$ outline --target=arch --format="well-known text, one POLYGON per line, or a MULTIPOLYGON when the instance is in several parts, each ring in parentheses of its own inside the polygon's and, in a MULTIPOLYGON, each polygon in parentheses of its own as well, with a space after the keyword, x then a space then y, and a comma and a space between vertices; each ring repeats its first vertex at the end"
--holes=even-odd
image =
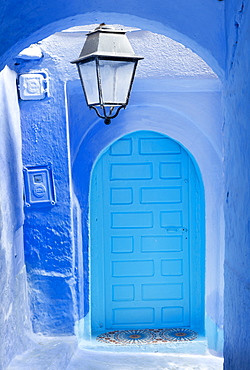
POLYGON ((93 124, 81 144, 73 164, 73 178, 76 194, 82 207, 85 228, 84 235, 87 235, 88 223, 88 202, 89 186, 82 187, 82 183, 77 182, 77 177, 82 169, 83 157, 85 164, 84 177, 86 182, 90 183, 90 174, 94 164, 101 152, 113 142, 126 134, 139 130, 147 130, 159 132, 175 140, 183 146, 190 154, 200 171, 202 181, 204 185, 205 203, 205 215, 206 223, 205 227, 206 239, 206 289, 205 293, 206 299, 206 332, 210 348, 217 353, 221 353, 222 341, 221 334, 223 323, 222 315, 223 309, 223 273, 224 239, 224 225, 222 195, 222 158, 219 147, 210 135, 204 131, 199 123, 184 115, 162 106, 155 107, 140 107, 132 106, 125 114, 120 116, 108 129, 105 125, 93 124), (88 156, 84 155, 87 151, 88 156))
MULTIPOLYGON (((151 7, 144 13, 145 17, 141 16, 141 9, 147 9, 144 3, 142 8, 138 5, 135 9, 124 9, 124 13, 115 12, 115 11, 109 13, 92 11, 81 14, 77 13, 67 17, 67 12, 70 13, 71 9, 61 10, 60 15, 53 19, 52 15, 44 13, 44 5, 41 11, 42 17, 35 17, 36 21, 30 24, 26 24, 30 17, 34 19, 33 9, 31 8, 29 13, 25 14, 20 22, 21 26, 20 33, 12 34, 14 39, 6 38, 0 49, 0 69, 20 52, 24 48, 54 33, 70 27, 104 22, 114 24, 118 23, 129 26, 139 27, 143 29, 162 34, 171 38, 181 43, 190 48, 204 59, 219 76, 223 78, 224 58, 225 48, 222 36, 224 33, 223 22, 220 22, 223 11, 222 7, 217 2, 217 6, 210 5, 209 9, 192 12, 192 7, 189 7, 190 16, 187 15, 187 9, 180 6, 178 12, 180 17, 170 17, 174 10, 166 9, 162 9, 163 18, 159 15, 161 12, 157 12, 158 15, 153 14, 151 7), (196 28, 202 29, 204 32, 196 32, 196 28), (208 22, 210 27, 203 26, 208 22), (183 24, 183 17, 186 21, 183 24), (210 26, 215 22, 214 27, 210 26)), ((16 22, 15 17, 4 17, 3 30, 5 22, 9 29, 13 21, 16 22)), ((163 8, 170 6, 166 3, 160 3, 163 8)), ((53 1, 50 6, 56 6, 56 1, 53 1)), ((79 5, 79 13, 83 5, 79 5)))

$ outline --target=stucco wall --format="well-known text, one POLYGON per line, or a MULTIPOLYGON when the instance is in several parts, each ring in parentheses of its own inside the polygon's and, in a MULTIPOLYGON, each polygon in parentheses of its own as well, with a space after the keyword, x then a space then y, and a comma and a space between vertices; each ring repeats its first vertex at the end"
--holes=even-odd
POLYGON ((225 208, 226 234, 225 269, 225 369, 236 370, 240 369, 245 370, 249 369, 250 357, 249 324, 250 294, 249 288, 250 280, 249 268, 250 262, 250 220, 249 204, 250 200, 249 186, 250 180, 250 168, 249 164, 250 152, 249 144, 250 140, 249 120, 250 114, 250 91, 249 86, 250 64, 250 45, 249 41, 250 29, 249 23, 250 11, 249 3, 245 1, 230 1, 227 6, 228 52, 228 58, 227 69, 228 77, 224 99, 225 103, 225 123, 224 127, 225 149, 225 160, 224 164, 225 180, 225 190, 224 194, 225 208))
POLYGON ((0 335, 0 369, 4 369, 12 357, 20 353, 26 349, 28 343, 27 334, 30 329, 28 304, 27 295, 26 272, 24 264, 23 241, 23 222, 24 218, 23 211, 22 162, 21 155, 21 140, 20 121, 16 85, 16 74, 7 67, 0 73, 0 93, 1 97, 0 112, 1 127, 0 144, 0 250, 0 294, 1 298, 0 319, 1 334, 0 335))
POLYGON ((76 292, 77 282, 75 277, 76 259, 74 240, 73 219, 73 204, 70 177, 67 123, 67 118, 65 106, 64 83, 57 71, 54 60, 49 56, 43 59, 30 61, 17 59, 16 71, 20 74, 25 73, 44 72, 48 73, 49 94, 42 100, 19 100, 21 113, 21 117, 23 153, 23 163, 24 167, 51 166, 56 200, 55 205, 46 204, 41 206, 33 205, 25 208, 24 238, 25 244, 25 257, 28 275, 31 310, 31 318, 34 332, 50 335, 65 335, 74 333, 74 323, 78 316, 78 306, 76 302, 76 292))

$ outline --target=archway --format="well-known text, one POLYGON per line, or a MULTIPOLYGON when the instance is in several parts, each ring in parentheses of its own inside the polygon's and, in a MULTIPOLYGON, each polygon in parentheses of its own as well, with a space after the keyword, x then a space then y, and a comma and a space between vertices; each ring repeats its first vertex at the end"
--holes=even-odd
POLYGON ((131 4, 126 2, 118 6, 114 0, 110 0, 106 3, 99 2, 98 5, 92 2, 88 4, 83 3, 79 0, 77 0, 64 7, 57 0, 51 1, 47 7, 43 5, 38 5, 30 6, 28 10, 21 6, 14 4, 15 14, 12 12, 4 12, 12 7, 12 0, 10 0, 4 5, 3 13, 2 32, 10 36, 4 39, 0 49, 0 69, 2 69, 6 63, 25 47, 46 37, 58 31, 81 24, 98 23, 104 22, 114 24, 119 22, 128 25, 132 25, 167 35, 180 42, 186 45, 199 54, 220 73, 224 66, 225 46, 223 36, 225 32, 222 19, 224 15, 224 4, 215 2, 211 5, 203 4, 199 3, 195 0, 191 1, 188 7, 182 5, 182 0, 178 0, 175 4, 170 4, 161 2, 158 4, 157 11, 152 12, 152 4, 148 1, 139 1, 131 7, 131 4), (19 24, 18 32, 9 33, 9 28, 14 27, 17 20, 19 24), (106 9, 112 9, 112 12, 106 13, 106 9), (40 16, 36 17, 39 12, 40 16))
MULTIPOLYGON (((221 313, 223 309, 223 222, 223 213, 221 200, 222 184, 221 159, 218 146, 215 137, 206 134, 206 125, 216 128, 220 115, 220 108, 214 110, 207 115, 200 116, 199 122, 189 120, 187 116, 191 117, 190 112, 181 115, 182 99, 177 102, 180 108, 176 107, 173 111, 168 107, 161 105, 155 105, 142 106, 132 105, 123 117, 117 119, 114 125, 107 128, 103 125, 96 124, 91 127, 79 146, 73 162, 73 178, 76 194, 83 212, 82 216, 83 220, 84 254, 87 261, 88 255, 88 244, 87 240, 89 219, 88 215, 89 203, 88 199, 89 189, 87 184, 90 180, 90 176, 94 163, 102 152, 114 142, 125 135, 140 130, 155 131, 172 138, 188 150, 198 173, 200 168, 202 181, 204 185, 205 203, 206 257, 205 302, 206 336, 208 340, 208 347, 220 355, 223 343, 221 326, 223 323, 221 313), (84 168, 82 164, 84 159, 84 168)), ((88 284, 85 285, 85 292, 86 312, 85 317, 77 324, 80 337, 88 337, 90 325, 90 315, 88 305, 88 284)), ((201 97, 201 102, 203 93, 197 91, 194 96, 201 97)), ((166 106, 167 100, 163 98, 166 106)), ((85 273, 88 269, 86 264, 85 273)))

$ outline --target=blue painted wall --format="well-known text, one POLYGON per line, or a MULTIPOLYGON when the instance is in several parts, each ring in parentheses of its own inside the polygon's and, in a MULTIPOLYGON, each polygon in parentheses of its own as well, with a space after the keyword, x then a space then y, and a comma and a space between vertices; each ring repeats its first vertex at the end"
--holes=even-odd
POLYGON ((249 209, 250 195, 249 191, 250 175, 249 159, 250 155, 250 131, 249 127, 250 107, 249 103, 250 99, 249 79, 250 71, 250 46, 249 42, 250 28, 249 24, 250 12, 249 2, 244 1, 229 1, 226 7, 227 13, 228 44, 227 79, 225 86, 225 123, 224 127, 225 147, 225 160, 224 164, 225 180, 225 191, 224 196, 225 204, 226 240, 225 263, 225 369, 249 369, 250 359, 249 322, 250 294, 249 288, 250 280, 249 268, 250 262, 250 230, 249 226, 250 214, 249 209))
POLYGON ((38 207, 34 205, 25 208, 24 238, 25 242, 25 256, 30 292, 31 318, 34 332, 40 332, 46 335, 68 335, 74 333, 74 323, 78 316, 79 305, 76 301, 78 282, 75 276, 78 261, 75 243, 77 236, 73 226, 75 217, 70 180, 70 171, 69 167, 67 121, 65 105, 64 84, 56 70, 55 63, 50 57, 45 55, 41 60, 30 61, 17 59, 15 68, 18 74, 33 72, 38 69, 43 72, 43 65, 47 67, 49 82, 49 96, 42 100, 30 101, 20 100, 23 152, 23 163, 24 167, 51 165, 56 195, 56 205, 38 207))

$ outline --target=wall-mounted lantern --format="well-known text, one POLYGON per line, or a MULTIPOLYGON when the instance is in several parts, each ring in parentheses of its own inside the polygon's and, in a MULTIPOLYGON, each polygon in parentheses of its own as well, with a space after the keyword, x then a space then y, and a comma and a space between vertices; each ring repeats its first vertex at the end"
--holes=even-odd
POLYGON ((87 103, 90 108, 94 109, 99 117, 104 119, 105 124, 109 124, 112 118, 117 116, 121 108, 125 108, 128 103, 138 61, 144 58, 135 55, 124 30, 117 30, 113 27, 101 23, 93 32, 88 33, 84 46, 78 59, 72 62, 77 64, 79 73, 87 103))

